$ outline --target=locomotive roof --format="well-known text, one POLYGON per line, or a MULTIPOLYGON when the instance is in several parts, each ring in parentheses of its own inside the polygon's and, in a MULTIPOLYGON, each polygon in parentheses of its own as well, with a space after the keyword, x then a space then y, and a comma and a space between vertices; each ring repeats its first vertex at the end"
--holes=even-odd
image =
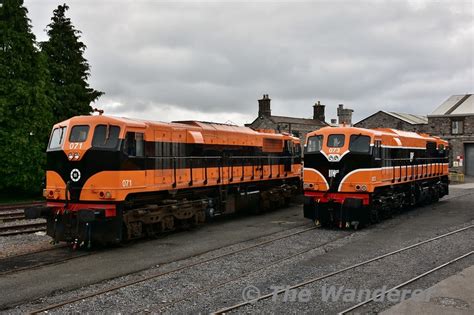
POLYGON ((80 123, 78 124, 96 123, 114 123, 118 125, 125 125, 138 128, 154 127, 163 128, 180 128, 197 131, 204 130, 222 132, 224 133, 229 132, 236 132, 250 135, 260 135, 264 134, 265 136, 277 138, 283 135, 293 138, 296 141, 300 139, 287 134, 279 134, 260 132, 254 130, 248 127, 211 122, 193 121, 195 120, 187 121, 164 122, 112 116, 104 115, 85 115, 83 116, 76 116, 55 125, 57 127, 73 119, 75 124, 80 123))
POLYGON ((354 127, 325 127, 310 133, 309 132, 308 136, 319 134, 359 134, 371 136, 377 136, 381 137, 384 136, 390 138, 403 140, 406 139, 418 140, 431 141, 440 141, 447 142, 437 137, 426 134, 400 130, 388 128, 382 128, 370 129, 354 127))

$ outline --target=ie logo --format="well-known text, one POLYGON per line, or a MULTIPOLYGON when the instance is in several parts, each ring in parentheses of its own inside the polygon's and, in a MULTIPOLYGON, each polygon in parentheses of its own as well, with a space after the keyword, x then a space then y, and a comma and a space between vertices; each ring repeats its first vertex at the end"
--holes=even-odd
POLYGON ((339 172, 339 170, 337 170, 329 169, 329 177, 331 178, 336 177, 336 176, 339 172))

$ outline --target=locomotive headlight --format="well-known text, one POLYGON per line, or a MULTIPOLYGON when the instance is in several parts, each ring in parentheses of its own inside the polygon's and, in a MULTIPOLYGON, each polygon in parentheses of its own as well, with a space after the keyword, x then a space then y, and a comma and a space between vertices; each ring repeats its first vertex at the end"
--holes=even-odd
POLYGON ((74 158, 75 160, 79 159, 80 156, 79 153, 74 153, 74 158))
POLYGON ((68 159, 71 160, 73 159, 73 153, 69 153, 68 155, 68 159))
POLYGON ((362 191, 367 191, 367 186, 366 185, 362 185, 361 188, 362 191))
POLYGON ((105 194, 105 198, 111 198, 112 197, 111 192, 107 191, 105 194))

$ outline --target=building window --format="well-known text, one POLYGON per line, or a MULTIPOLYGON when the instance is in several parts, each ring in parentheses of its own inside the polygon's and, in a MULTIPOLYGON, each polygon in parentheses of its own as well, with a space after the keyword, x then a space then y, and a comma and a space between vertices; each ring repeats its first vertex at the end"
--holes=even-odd
POLYGON ((452 120, 451 124, 452 126, 452 134, 454 135, 463 134, 463 120, 452 120))

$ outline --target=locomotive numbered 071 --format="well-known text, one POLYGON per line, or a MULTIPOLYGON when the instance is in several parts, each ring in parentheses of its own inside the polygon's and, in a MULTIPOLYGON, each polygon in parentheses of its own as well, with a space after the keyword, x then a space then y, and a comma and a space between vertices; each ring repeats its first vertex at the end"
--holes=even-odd
POLYGON ((304 159, 304 216, 314 221, 318 225, 346 228, 373 223, 411 206, 433 202, 448 194, 448 142, 437 137, 422 134, 391 129, 367 129, 348 127, 326 127, 307 135, 304 159))
POLYGON ((46 187, 43 192, 47 202, 46 207, 31 208, 24 211, 29 218, 43 217, 47 218, 47 233, 56 241, 66 241, 78 245, 94 242, 106 243, 119 242, 204 222, 207 218, 248 209, 266 210, 283 205, 301 188, 301 159, 299 139, 288 135, 254 131, 249 128, 230 125, 192 121, 169 123, 154 122, 104 116, 78 116, 57 124, 53 128, 47 151, 46 187))

